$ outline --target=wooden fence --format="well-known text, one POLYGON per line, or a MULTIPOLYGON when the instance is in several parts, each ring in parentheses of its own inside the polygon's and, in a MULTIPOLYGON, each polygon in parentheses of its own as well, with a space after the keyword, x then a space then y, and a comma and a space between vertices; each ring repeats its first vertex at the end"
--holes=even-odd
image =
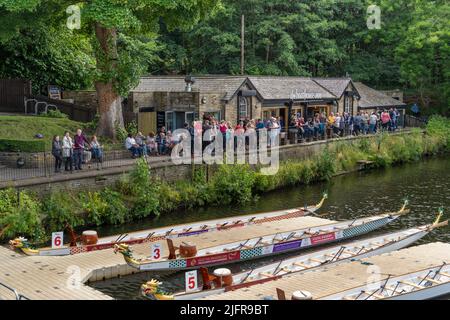
POLYGON ((24 113, 24 101, 25 97, 31 95, 31 81, 20 79, 0 79, 0 112, 11 113, 24 113))

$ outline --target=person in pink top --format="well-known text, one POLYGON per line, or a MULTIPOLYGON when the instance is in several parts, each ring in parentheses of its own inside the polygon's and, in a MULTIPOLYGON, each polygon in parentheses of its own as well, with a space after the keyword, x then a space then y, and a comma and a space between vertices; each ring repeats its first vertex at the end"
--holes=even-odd
POLYGON ((382 127, 383 131, 388 129, 388 126, 391 120, 391 118, 389 114, 385 109, 381 115, 381 119, 382 127))

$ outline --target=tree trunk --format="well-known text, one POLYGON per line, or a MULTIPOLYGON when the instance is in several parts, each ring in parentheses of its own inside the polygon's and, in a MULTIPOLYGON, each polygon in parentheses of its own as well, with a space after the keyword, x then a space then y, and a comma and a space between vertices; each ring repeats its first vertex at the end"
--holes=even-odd
MULTIPOLYGON (((122 108, 122 100, 120 96, 115 90, 115 78, 106 77, 107 80, 100 80, 95 83, 96 90, 98 98, 98 110, 100 118, 96 132, 98 136, 107 137, 112 139, 116 139, 116 126, 124 127, 122 108)), ((118 56, 117 49, 117 31, 114 29, 108 29, 97 23, 95 26, 95 32, 99 45, 99 49, 97 53, 97 68, 102 75, 111 74, 115 74, 114 69, 116 69, 118 56)))

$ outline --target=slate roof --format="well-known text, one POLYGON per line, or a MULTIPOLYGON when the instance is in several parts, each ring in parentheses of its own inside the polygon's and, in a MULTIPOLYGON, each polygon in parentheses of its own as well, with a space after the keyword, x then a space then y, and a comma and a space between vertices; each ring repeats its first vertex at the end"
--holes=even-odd
POLYGON ((368 108, 391 107, 402 107, 407 105, 399 101, 388 96, 381 92, 371 88, 359 82, 355 82, 354 84, 361 97, 359 101, 359 108, 368 108))
MULTIPOLYGON (((218 93, 223 94, 222 99, 229 100, 239 89, 248 78, 244 76, 222 76, 194 76, 196 81, 192 87, 194 91, 200 91, 206 93, 218 93)), ((179 92, 185 90, 186 84, 184 80, 186 76, 153 76, 151 77, 145 77, 141 78, 139 85, 130 92, 179 92)))
POLYGON ((332 93, 338 98, 342 97, 351 80, 350 78, 314 78, 314 81, 332 93))
MULTIPOLYGON (((209 76, 193 76, 197 80, 193 86, 193 91, 200 91, 206 93, 214 93, 222 95, 222 99, 227 101, 232 99, 241 87, 246 83, 257 91, 258 95, 264 100, 286 100, 293 98, 296 100, 334 100, 340 98, 350 82, 353 81, 349 78, 319 78, 297 77, 254 76, 207 75, 209 76)), ((151 76, 141 78, 139 85, 130 92, 179 92, 185 90, 185 76, 151 76)), ((361 83, 353 83, 361 98, 358 105, 362 108, 387 107, 395 106, 398 107, 405 106, 405 104, 388 96, 361 83)))
POLYGON ((260 76, 249 76, 248 78, 250 82, 260 94, 263 99, 268 100, 285 100, 289 99, 294 95, 294 100, 307 100, 316 99, 320 100, 325 99, 336 99, 336 96, 315 82, 312 78, 296 77, 282 77, 260 76))

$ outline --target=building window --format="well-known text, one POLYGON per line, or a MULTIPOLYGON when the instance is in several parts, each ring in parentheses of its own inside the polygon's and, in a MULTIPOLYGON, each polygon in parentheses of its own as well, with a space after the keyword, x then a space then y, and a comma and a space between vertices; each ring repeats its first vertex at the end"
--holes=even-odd
POLYGON ((239 115, 239 120, 244 120, 249 116, 248 103, 247 99, 244 97, 240 96, 239 99, 239 107, 238 111, 239 115))
POLYGON ((174 113, 171 111, 167 112, 166 113, 166 131, 173 131, 174 129, 174 113))
POLYGON ((349 97, 347 93, 345 93, 344 104, 344 112, 350 114, 350 101, 349 97))

